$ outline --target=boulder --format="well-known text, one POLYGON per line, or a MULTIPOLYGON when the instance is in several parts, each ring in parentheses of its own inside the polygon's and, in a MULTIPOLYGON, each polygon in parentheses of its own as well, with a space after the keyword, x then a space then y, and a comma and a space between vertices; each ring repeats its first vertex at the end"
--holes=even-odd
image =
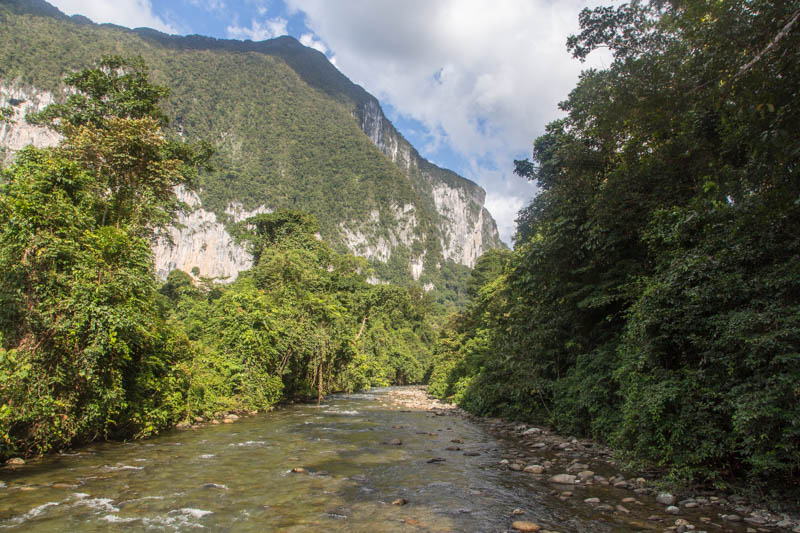
POLYGON ((538 532, 542 527, 535 523, 527 521, 514 521, 512 524, 512 529, 523 532, 538 532))

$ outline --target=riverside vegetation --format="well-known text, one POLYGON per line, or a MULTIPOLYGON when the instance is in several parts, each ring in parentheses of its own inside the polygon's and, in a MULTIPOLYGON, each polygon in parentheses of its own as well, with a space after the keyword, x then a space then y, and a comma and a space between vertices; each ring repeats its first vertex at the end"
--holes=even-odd
POLYGON ((64 137, 57 148, 23 150, 3 175, 0 203, 0 324, 3 342, 0 354, 0 457, 44 453, 100 438, 145 437, 180 421, 232 410, 267 410, 280 400, 321 396, 330 391, 420 381, 425 369, 434 335, 426 307, 431 303, 421 290, 367 284, 370 268, 364 259, 338 253, 318 238, 315 218, 295 210, 254 217, 239 228, 239 237, 250 246, 255 266, 227 287, 193 281, 189 275, 175 270, 160 288, 154 273, 150 239, 180 209, 173 190, 176 185, 192 186, 199 168, 208 163, 211 149, 205 144, 190 145, 164 137, 165 118, 158 105, 168 89, 151 83, 142 61, 108 57, 97 68, 82 70, 65 81, 76 90, 64 104, 54 104, 29 120, 56 128, 64 137))
POLYGON ((567 42, 578 59, 603 46, 615 57, 609 69, 585 71, 562 107, 566 117, 551 123, 534 144, 532 160, 516 161, 517 174, 536 181, 542 192, 519 215, 514 253, 489 253, 476 265, 471 305, 445 328, 436 348, 429 390, 441 398, 453 399, 469 411, 549 424, 563 433, 600 439, 636 464, 662 469, 672 481, 685 485, 708 484, 723 488, 737 485, 757 495, 797 500, 800 479, 800 139, 796 134, 800 125, 800 13, 795 3, 758 1, 688 2, 675 0, 588 9, 581 14, 582 31, 567 42))
POLYGON ((99 437, 147 436, 180 420, 236 409, 266 409, 283 399, 317 397, 327 391, 428 380, 430 392, 475 413, 519 419, 609 443, 634 465, 656 468, 677 484, 744 488, 754 493, 796 500, 800 477, 800 204, 799 158, 800 12, 787 2, 683 2, 676 0, 583 11, 582 32, 568 41, 572 53, 582 59, 597 47, 609 47, 615 58, 608 70, 587 70, 562 106, 567 114, 534 143, 533 161, 516 161, 517 174, 536 181, 542 191, 519 215, 515 250, 486 252, 469 276, 467 307, 437 328, 428 297, 420 290, 366 284, 370 266, 317 240, 315 218, 293 210, 255 217, 237 226, 238 237, 249 244, 256 265, 227 288, 174 271, 161 288, 153 275, 148 239, 177 208, 171 187, 190 182, 210 157, 206 145, 191 146, 166 139, 157 102, 166 90, 148 83, 143 65, 116 60, 71 78, 77 96, 39 116, 43 122, 57 117, 65 140, 58 149, 25 149, 4 175, 0 215, 1 316, 0 431, 2 455, 44 452, 99 437))

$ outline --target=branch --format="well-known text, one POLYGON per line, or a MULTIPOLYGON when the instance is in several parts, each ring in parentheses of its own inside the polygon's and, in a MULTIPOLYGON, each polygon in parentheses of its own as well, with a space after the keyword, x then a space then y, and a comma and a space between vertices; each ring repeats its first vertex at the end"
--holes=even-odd
POLYGON ((769 44, 749 62, 741 68, 734 78, 736 79, 743 75, 765 56, 773 47, 787 35, 800 18, 800 10, 797 10, 786 25, 782 28, 769 44))
POLYGON ((358 333, 355 338, 354 337, 353 343, 357 342, 360 337, 364 331, 366 322, 368 317, 368 312, 363 319, 358 333))

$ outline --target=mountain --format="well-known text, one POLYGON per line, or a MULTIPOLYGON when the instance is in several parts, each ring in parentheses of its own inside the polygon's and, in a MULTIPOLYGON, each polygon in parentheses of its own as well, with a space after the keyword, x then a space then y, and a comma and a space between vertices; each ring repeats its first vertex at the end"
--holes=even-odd
POLYGON ((0 157, 8 161, 14 151, 29 143, 48 145, 59 141, 52 133, 24 124, 23 115, 65 97, 61 80, 66 73, 92 65, 103 55, 141 55, 151 70, 152 81, 171 87, 171 95, 164 104, 171 121, 169 134, 191 141, 205 138, 215 147, 214 170, 203 174, 198 191, 177 191, 191 209, 171 231, 171 239, 154 243, 157 272, 163 277, 174 267, 190 272, 195 266, 201 275, 231 279, 252 264, 249 256, 230 234, 232 224, 254 214, 285 208, 303 209, 319 218, 320 236, 341 251, 348 250, 373 262, 378 280, 407 281, 414 278, 429 287, 445 283, 465 267, 470 267, 485 250, 502 246, 493 218, 483 206, 486 192, 474 183, 425 160, 385 117, 378 100, 340 73, 324 55, 287 36, 261 42, 222 40, 200 36, 174 37, 149 29, 132 30, 108 24, 96 25, 83 16, 68 17, 42 0, 0 0, 0 107, 11 105, 17 113, 17 124, 0 126, 0 157))

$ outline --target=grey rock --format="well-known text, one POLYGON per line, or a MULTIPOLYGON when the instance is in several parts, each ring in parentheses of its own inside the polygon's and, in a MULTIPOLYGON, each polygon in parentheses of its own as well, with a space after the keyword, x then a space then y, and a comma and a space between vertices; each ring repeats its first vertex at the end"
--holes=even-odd
POLYGON ((659 493, 656 497, 656 501, 661 504, 669 506, 675 504, 675 498, 672 494, 668 493, 659 493))
POLYGON ((677 507, 673 505, 666 507, 665 512, 666 512, 670 514, 678 514, 680 513, 680 509, 677 507))
POLYGON ((542 474, 545 470, 544 466, 538 465, 529 465, 524 468, 524 472, 535 474, 542 474))
POLYGON ((575 484, 576 476, 569 474, 559 474, 551 477, 549 482, 560 484, 575 484))
POLYGON ((733 522, 740 522, 742 521, 742 517, 738 515, 734 514, 725 514, 721 515, 722 520, 733 522))

